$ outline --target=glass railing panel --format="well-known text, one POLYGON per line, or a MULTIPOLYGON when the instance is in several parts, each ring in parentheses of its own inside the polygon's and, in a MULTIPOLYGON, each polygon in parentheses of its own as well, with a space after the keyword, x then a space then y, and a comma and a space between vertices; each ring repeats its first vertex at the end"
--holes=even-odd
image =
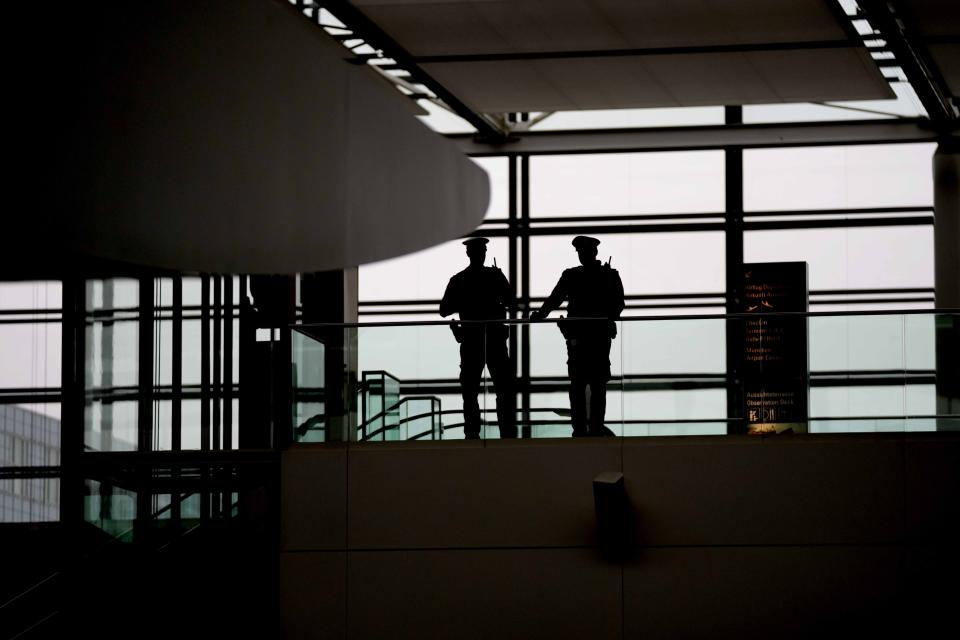
POLYGON ((810 433, 878 433, 901 432, 909 430, 909 424, 912 420, 901 417, 890 417, 862 418, 851 417, 847 418, 810 418, 810 433))
POLYGON ((438 440, 444 438, 441 427, 442 404, 439 398, 433 397, 419 397, 413 396, 404 399, 401 406, 400 423, 398 431, 399 439, 406 440, 438 440))
POLYGON ((957 430, 960 416, 960 348, 960 314, 942 314, 936 314, 934 321, 936 376, 935 386, 938 430, 957 430))
MULTIPOLYGON (((434 404, 426 403, 430 408, 425 412, 432 415, 417 418, 414 425, 402 420, 421 413, 412 407, 405 407, 410 397, 437 397, 441 392, 459 391, 459 346, 450 325, 442 323, 421 325, 405 326, 394 325, 359 327, 357 331, 357 362, 361 401, 361 419, 357 425, 355 439, 380 441, 401 440, 423 433, 420 429, 427 420, 436 420, 438 434, 444 421, 451 425, 462 421, 456 414, 433 416, 434 404)), ((425 403, 417 403, 421 409, 425 403)))
POLYGON ((626 376, 630 378, 641 376, 668 374, 687 376, 705 374, 711 377, 724 376, 726 369, 726 319, 720 317, 690 319, 676 318, 645 320, 640 318, 621 321, 626 376))
POLYGON ((531 437, 569 437, 572 432, 568 380, 566 343, 556 322, 534 322, 520 328, 528 340, 526 360, 529 373, 529 402, 521 403, 523 409, 522 422, 529 424, 531 437))
MULTIPOLYGON (((399 428, 405 410, 408 416, 416 414, 402 408, 409 397, 443 397, 438 404, 444 413, 436 417, 438 430, 443 426, 451 427, 449 434, 444 432, 444 439, 456 437, 455 426, 463 423, 462 406, 458 403, 444 401, 451 393, 460 395, 460 346, 450 325, 445 323, 434 324, 362 326, 357 329, 356 345, 358 378, 361 382, 359 393, 363 396, 369 390, 363 389, 363 382, 369 380, 374 385, 369 391, 373 404, 361 413, 362 419, 357 425, 355 439, 368 439, 376 441, 406 439, 403 435, 413 436, 409 424, 404 431, 399 428)), ((478 409, 482 399, 478 388, 478 409)), ((421 418, 416 424, 420 425, 428 418, 421 418)))
MULTIPOLYGON (((460 342, 461 366, 461 379, 471 371, 480 374, 479 425, 479 437, 483 439, 518 438, 528 426, 524 422, 524 415, 518 401, 520 358, 524 340, 529 338, 522 326, 505 322, 478 323, 466 329, 482 332, 482 341, 468 348, 468 341, 460 342)), ((476 427, 470 428, 471 414, 464 412, 464 437, 468 436, 476 427)), ((461 396, 461 408, 467 400, 466 396, 461 396)))
POLYGON ((530 394, 529 409, 520 412, 524 415, 522 423, 529 426, 528 437, 539 438, 566 438, 571 436, 571 428, 569 402, 569 394, 565 391, 557 391, 553 392, 539 392, 530 394))
POLYGON ((726 433, 727 405, 726 376, 726 344, 727 322, 724 318, 625 320, 621 322, 623 363, 622 389, 623 436, 675 435, 687 432, 698 435, 726 433), (713 422, 697 423, 696 428, 690 426, 689 420, 713 422))
MULTIPOLYGON (((292 371, 291 381, 293 442, 337 442, 355 438, 355 432, 360 421, 357 413, 360 400, 357 367, 357 328, 337 325, 317 325, 293 330, 290 343, 292 371)), ((382 402, 382 380, 375 398, 382 402)), ((281 350, 283 341, 271 342, 281 350)))
MULTIPOLYGON (((917 372, 928 373, 936 368, 936 344, 937 340, 936 331, 938 315, 934 314, 924 313, 920 314, 903 314, 904 348, 904 367, 909 372, 917 372)), ((945 318, 953 318, 949 315, 944 315, 945 318)))
POLYGON ((723 435, 728 434, 728 423, 724 421, 709 420, 683 421, 671 420, 664 422, 635 423, 632 427, 635 433, 629 435, 662 436, 700 436, 723 435))
POLYGON ((904 395, 904 414, 911 418, 905 425, 906 431, 935 431, 937 427, 937 399, 936 383, 937 375, 937 365, 936 348, 937 344, 936 319, 935 314, 906 314, 904 318, 905 388, 904 395))
POLYGON ((135 492, 87 478, 85 482, 86 489, 84 500, 84 520, 89 523, 101 529, 110 536, 123 541, 128 542, 133 540, 133 529, 137 514, 137 496, 135 492))
POLYGON ((814 372, 840 371, 844 372, 873 371, 902 372, 905 368, 904 314, 887 315, 815 316, 809 318, 809 329, 810 369, 814 372))
POLYGON ((872 385, 862 384, 855 386, 847 384, 849 380, 842 379, 818 380, 818 384, 825 382, 835 386, 818 386, 811 390, 811 418, 830 417, 904 417, 905 395, 905 387, 902 382, 902 378, 881 379, 872 385))
POLYGON ((359 387, 360 395, 361 418, 360 431, 357 436, 358 440, 389 441, 402 439, 400 435, 401 413, 400 382, 389 373, 382 371, 363 371, 359 387))
MULTIPOLYGON (((940 417, 935 420, 936 425, 935 430, 937 431, 960 431, 960 416, 954 415, 944 417, 940 417)), ((931 426, 930 428, 921 430, 934 430, 931 426)), ((924 421, 927 422, 935 422, 933 421, 924 421)))
POLYGON ((529 324, 529 385, 531 401, 524 406, 523 419, 529 422, 530 437, 567 437, 575 435, 621 435, 623 430, 623 329, 618 321, 561 319, 529 324))
MULTIPOLYGON (((624 412, 628 417, 625 421, 624 436, 675 435, 718 435, 727 433, 727 394, 725 388, 698 388, 694 389, 670 388, 656 388, 661 385, 691 384, 691 381, 675 382, 661 382, 654 379, 631 383, 635 387, 624 394, 624 412), (677 426, 674 431, 671 425, 677 426)), ((709 379, 701 382, 705 385, 722 384, 709 379)))
POLYGON ((402 439, 400 432, 400 415, 401 411, 400 400, 400 385, 399 380, 389 374, 384 373, 381 377, 381 390, 382 394, 380 403, 383 411, 383 417, 382 426, 384 431, 382 440, 393 441, 402 439))
POLYGON ((293 386, 293 419, 294 427, 305 425, 298 439, 305 442, 323 442, 326 438, 325 408, 326 374, 325 364, 326 360, 325 343, 299 332, 293 332, 291 338, 292 342, 293 386))
MULTIPOLYGON (((754 366, 753 381, 745 374, 748 338, 766 339, 765 328, 780 336, 804 332, 808 351, 799 350, 800 374, 792 369, 789 392, 802 394, 790 407, 806 414, 791 418, 782 430, 797 433, 919 431, 950 427, 949 419, 960 414, 956 390, 958 374, 950 340, 956 340, 956 314, 910 313, 763 316, 763 327, 755 316, 629 318, 617 323, 617 334, 610 340, 609 378, 605 386, 604 424, 615 436, 712 435, 744 432, 749 412, 750 385, 777 390, 776 377, 786 373, 776 362, 754 366), (728 374, 728 364, 745 368, 728 374)), ((483 438, 498 439, 505 413, 514 415, 519 437, 548 438, 573 436, 574 411, 571 402, 570 345, 562 330, 571 324, 554 321, 507 321, 508 332, 496 328, 492 345, 509 360, 506 378, 513 386, 507 402, 514 410, 503 412, 495 378, 487 361, 479 380, 467 381, 473 387, 464 394, 460 368, 462 347, 447 324, 363 325, 342 331, 355 331, 357 403, 353 440, 463 439, 469 413, 483 438), (473 413, 464 412, 463 397, 477 397, 473 413)), ((315 360, 322 359, 322 350, 300 348, 315 360)), ((585 390, 581 407, 591 406, 585 390)), ((788 347, 784 353, 792 359, 796 355, 788 347)), ((606 363, 605 344, 599 356, 606 363)), ((778 403, 783 393, 772 393, 778 403)))
POLYGON ((826 433, 872 431, 877 432, 904 431, 906 424, 903 419, 907 415, 906 316, 899 314, 816 316, 809 318, 811 384, 810 405, 810 431, 826 433))

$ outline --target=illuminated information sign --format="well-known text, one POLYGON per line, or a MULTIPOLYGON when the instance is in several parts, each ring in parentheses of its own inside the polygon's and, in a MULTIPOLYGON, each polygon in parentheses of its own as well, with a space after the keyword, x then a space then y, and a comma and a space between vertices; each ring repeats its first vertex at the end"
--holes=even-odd
POLYGON ((748 434, 807 432, 809 396, 808 346, 808 325, 806 316, 790 314, 808 311, 807 263, 803 262, 744 264, 741 312, 747 316, 743 322, 743 342, 740 371, 743 384, 743 414, 748 434))

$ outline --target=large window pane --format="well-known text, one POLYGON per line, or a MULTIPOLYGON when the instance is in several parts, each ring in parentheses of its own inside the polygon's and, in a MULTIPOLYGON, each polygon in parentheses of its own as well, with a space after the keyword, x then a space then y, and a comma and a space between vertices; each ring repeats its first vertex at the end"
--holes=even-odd
POLYGON ((487 171, 490 181, 490 202, 486 215, 486 219, 506 219, 509 214, 509 160, 505 157, 480 157, 471 159, 487 171))
POLYGON ((0 523, 15 523, 48 522, 59 520, 59 508, 60 478, 16 478, 0 480, 0 523))
POLYGON ((722 107, 675 107, 673 108, 654 108, 565 111, 558 111, 532 126, 530 130, 597 129, 614 128, 688 126, 722 124, 724 120, 724 111, 722 107))
MULTIPOLYGON (((417 253, 359 267, 359 296, 361 301, 386 300, 440 300, 450 277, 468 266, 469 261, 466 255, 466 248, 459 239, 417 253)), ((508 273, 508 242, 502 238, 493 238, 488 245, 486 264, 491 267, 495 260, 504 272, 508 273)))
POLYGON ((911 288, 933 287, 933 228, 928 226, 909 226, 905 227, 871 227, 760 231, 751 231, 744 234, 744 254, 746 262, 806 261, 809 265, 809 285, 812 290, 835 289, 911 288))
POLYGON ((138 413, 138 402, 134 400, 115 401, 107 399, 89 402, 85 409, 85 435, 84 442, 87 449, 97 451, 132 451, 137 449, 138 435, 137 427, 138 413))
MULTIPOLYGON (((723 234, 719 232, 685 232, 609 235, 596 235, 601 241, 598 257, 605 263, 610 258, 612 266, 618 270, 627 294, 690 293, 711 293, 724 291, 725 253, 723 234)), ((543 236, 531 238, 531 295, 543 297, 549 295, 564 269, 579 265, 576 252, 569 236, 543 236)))
POLYGON ((932 156, 935 144, 914 144, 745 150, 744 155, 744 208, 748 211, 770 211, 851 208, 932 206, 932 156))
POLYGON ((41 466, 56 466, 60 464, 60 450, 61 424, 58 417, 47 415, 49 409, 44 405, 0 405, 0 467, 41 466))
POLYGON ((108 451, 136 450, 137 446, 137 396, 139 368, 139 282, 131 279, 88 280, 86 287, 85 378, 86 393, 85 412, 85 446, 93 450, 108 451))
POLYGON ((62 287, 59 281, 0 282, 0 373, 0 389, 14 388, 23 390, 60 387, 61 382, 61 336, 60 309, 62 302, 62 287))
POLYGON ((59 322, 31 323, 17 323, 0 323, 0 388, 34 389, 59 387, 61 383, 61 326, 59 322))
POLYGON ((61 283, 57 281, 27 281, 23 282, 0 282, 0 312, 9 310, 60 309, 62 302, 62 290, 61 283))
POLYGON ((724 210, 724 155, 719 151, 673 152, 542 156, 530 159, 530 196, 531 216, 538 217, 698 212, 718 212, 724 210))

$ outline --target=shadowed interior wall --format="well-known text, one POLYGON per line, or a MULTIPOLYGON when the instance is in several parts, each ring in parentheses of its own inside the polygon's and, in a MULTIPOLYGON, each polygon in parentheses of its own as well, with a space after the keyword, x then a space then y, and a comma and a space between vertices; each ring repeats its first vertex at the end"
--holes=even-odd
POLYGON ((585 441, 450 442, 439 445, 404 443, 339 447, 304 445, 284 452, 281 572, 281 603, 288 637, 628 638, 805 637, 828 630, 886 635, 912 632, 918 638, 945 619, 957 591, 958 554, 954 543, 960 533, 960 440, 947 434, 856 434, 797 438, 655 438, 585 441), (597 548, 592 479, 603 471, 622 471, 633 515, 630 550, 615 560, 597 548))

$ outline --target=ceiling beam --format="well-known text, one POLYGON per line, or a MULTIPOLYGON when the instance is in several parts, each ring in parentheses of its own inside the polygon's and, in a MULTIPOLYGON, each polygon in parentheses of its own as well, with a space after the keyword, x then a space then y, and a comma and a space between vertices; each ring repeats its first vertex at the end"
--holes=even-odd
POLYGON ((506 145, 475 140, 473 135, 453 134, 446 137, 458 142, 463 153, 476 156, 523 154, 542 155, 568 153, 596 153, 644 151, 699 150, 745 148, 856 145, 894 143, 935 142, 943 138, 943 133, 932 127, 926 119, 918 118, 905 119, 769 124, 719 125, 677 127, 523 132, 514 134, 514 140, 506 145))
POLYGON ((702 54, 721 54, 850 48, 863 44, 846 40, 825 40, 820 41, 757 43, 736 43, 724 45, 711 45, 618 49, 547 51, 529 52, 509 52, 474 54, 454 54, 423 56, 416 56, 412 58, 417 64, 478 62, 515 61, 556 59, 585 58, 702 54))
POLYGON ((887 48, 894 53, 895 57, 928 114, 931 121, 940 127, 952 129, 960 125, 960 115, 939 72, 922 43, 915 40, 905 24, 903 13, 897 11, 896 1, 891 0, 858 0, 866 18, 887 43, 887 48))
POLYGON ((349 2, 342 0, 317 0, 314 5, 327 9, 352 31, 360 36, 373 48, 382 52, 383 56, 394 60, 405 70, 410 73, 414 81, 424 85, 455 113, 472 125, 480 138, 496 142, 503 142, 510 136, 510 132, 498 126, 494 121, 484 114, 477 112, 463 102, 455 95, 421 68, 409 52, 362 12, 349 2))

